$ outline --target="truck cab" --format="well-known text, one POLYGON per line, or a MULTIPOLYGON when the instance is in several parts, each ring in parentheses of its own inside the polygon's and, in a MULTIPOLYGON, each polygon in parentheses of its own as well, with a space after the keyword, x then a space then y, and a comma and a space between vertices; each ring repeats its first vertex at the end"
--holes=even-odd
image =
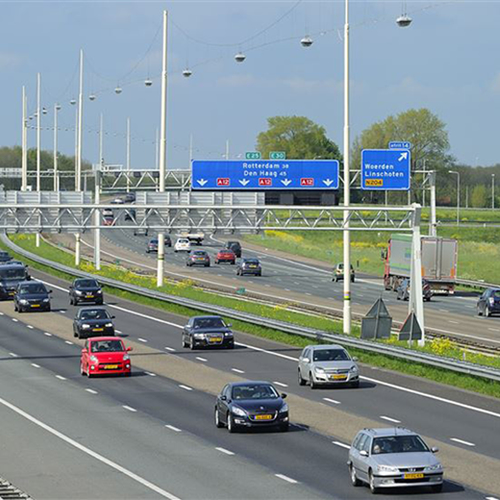
POLYGON ((0 264, 0 300, 12 299, 15 293, 15 291, 19 283, 26 281, 31 279, 26 265, 19 262, 12 263, 0 264))

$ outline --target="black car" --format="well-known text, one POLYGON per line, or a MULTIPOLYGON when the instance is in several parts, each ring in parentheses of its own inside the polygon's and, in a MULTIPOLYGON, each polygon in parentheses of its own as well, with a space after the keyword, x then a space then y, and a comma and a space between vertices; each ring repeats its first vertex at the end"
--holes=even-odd
POLYGON ((251 259, 244 259, 239 262, 237 267, 236 274, 240 276, 247 274, 258 276, 262 276, 262 268, 258 259, 253 258, 251 259))
POLYGON ((123 199, 125 203, 134 203, 136 200, 136 195, 133 193, 126 193, 123 199))
POLYGON ((5 264, 0 264, 0 300, 9 299, 14 297, 17 286, 22 282, 30 280, 30 276, 27 269, 27 266, 20 262, 16 261, 11 261, 5 264))
MULTIPOLYGON (((158 238, 156 237, 150 240, 147 245, 146 252, 147 253, 157 253, 158 251, 158 238)), ((170 235, 165 235, 164 238, 165 246, 167 247, 171 247, 172 243, 170 235)))
POLYGON ((16 289, 14 297, 14 310, 21 313, 27 311, 51 311, 50 295, 53 290, 48 290, 43 283, 35 281, 25 281, 19 283, 16 289))
POLYGON ((241 244, 237 241, 227 241, 223 248, 230 249, 235 253, 237 258, 241 258, 242 254, 242 249, 241 244))
MULTIPOLYGON (((401 282, 397 289, 397 300, 401 300, 408 301, 410 296, 410 281, 407 277, 401 281, 401 282)), ((432 297, 433 293, 431 288, 429 284, 426 280, 422 280, 422 292, 424 301, 430 301, 432 297)))
POLYGON ((287 394, 280 394, 270 382, 250 381, 226 384, 217 398, 215 408, 215 425, 220 428, 226 426, 229 432, 233 433, 242 428, 275 427, 282 431, 289 431, 289 410, 287 404, 284 400, 287 394))
POLYGON ((232 324, 226 324, 220 316, 197 316, 189 319, 188 323, 184 328, 182 334, 182 341, 183 347, 189 347, 192 349, 206 347, 225 347, 230 349, 234 348, 234 336, 230 328, 232 324))
POLYGON ((210 267, 210 257, 206 251, 202 250, 192 250, 188 255, 186 262, 186 266, 191 267, 194 265, 201 265, 205 267, 210 267))
POLYGON ((500 312, 500 289, 496 288, 487 288, 479 298, 477 304, 477 314, 481 316, 483 315, 488 317, 492 315, 500 312))
POLYGON ((83 308, 78 311, 73 323, 74 336, 80 338, 87 338, 97 336, 114 336, 115 332, 113 320, 115 316, 111 316, 105 308, 83 308))
POLYGON ((75 306, 82 302, 90 302, 98 305, 102 305, 104 299, 101 285, 94 279, 86 278, 76 278, 69 288, 69 294, 70 304, 75 306))
POLYGON ((4 251, 0 251, 0 263, 6 263, 12 260, 12 257, 8 252, 4 251))

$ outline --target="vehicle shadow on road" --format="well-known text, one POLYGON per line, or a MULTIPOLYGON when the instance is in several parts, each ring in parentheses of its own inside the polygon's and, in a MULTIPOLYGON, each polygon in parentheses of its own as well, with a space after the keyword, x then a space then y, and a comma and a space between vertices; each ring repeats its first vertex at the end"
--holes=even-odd
MULTIPOLYGON (((403 494, 409 496, 418 496, 419 498, 423 496, 428 496, 434 499, 436 494, 432 492, 429 488, 422 487, 422 488, 413 487, 411 488, 387 488, 383 490, 383 494, 388 497, 395 496, 397 497, 403 494)), ((465 489, 462 485, 450 481, 444 480, 443 485, 442 494, 451 493, 460 493, 465 491, 465 489)))

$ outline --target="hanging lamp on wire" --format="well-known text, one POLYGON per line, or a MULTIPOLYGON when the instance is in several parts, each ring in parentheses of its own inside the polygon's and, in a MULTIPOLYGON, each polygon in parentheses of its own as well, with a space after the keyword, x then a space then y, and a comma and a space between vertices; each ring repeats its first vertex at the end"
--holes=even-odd
POLYGON ((311 46, 313 43, 313 39, 308 35, 307 35, 303 37, 300 42, 302 46, 306 48, 311 46))
POLYGON ((246 57, 240 50, 234 57, 236 61, 236 62, 241 63, 245 61, 246 57))
POLYGON ((117 85, 117 86, 114 90, 116 94, 120 94, 122 93, 122 89, 120 85, 117 85))
POLYGON ((192 70, 190 70, 187 66, 186 69, 184 69, 182 73, 185 78, 189 78, 192 74, 192 70))
POLYGON ((406 6, 406 1, 402 6, 402 14, 396 20, 397 25, 400 27, 408 27, 412 23, 412 19, 409 15, 408 17, 406 6))

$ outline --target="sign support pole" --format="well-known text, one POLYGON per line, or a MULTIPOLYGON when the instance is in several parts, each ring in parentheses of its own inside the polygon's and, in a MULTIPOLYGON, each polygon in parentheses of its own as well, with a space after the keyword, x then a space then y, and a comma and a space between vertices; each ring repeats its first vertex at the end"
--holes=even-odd
POLYGON ((421 206, 417 204, 412 205, 415 209, 414 213, 412 247, 411 271, 410 276, 410 289, 409 314, 414 313, 422 331, 422 337, 419 341, 419 346, 425 346, 425 336, 424 313, 423 302, 422 279, 421 246, 421 235, 420 231, 421 217, 421 206))
MULTIPOLYGON (((98 208, 94 213, 94 224, 96 227, 94 231, 94 265, 96 270, 101 270, 101 246, 100 223, 100 211, 98 208)), ((95 201, 96 205, 100 205, 100 178, 103 161, 101 158, 101 162, 95 172, 95 201)))
POLYGON ((433 171, 429 173, 430 193, 430 216, 429 235, 436 237, 437 235, 437 228, 436 205, 436 173, 437 172, 433 171))

